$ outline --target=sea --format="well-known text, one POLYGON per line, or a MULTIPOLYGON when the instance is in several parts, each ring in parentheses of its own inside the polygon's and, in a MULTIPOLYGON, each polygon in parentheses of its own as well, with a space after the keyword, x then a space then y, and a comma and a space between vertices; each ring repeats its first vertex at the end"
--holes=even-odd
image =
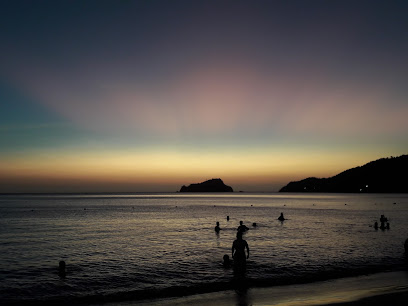
POLYGON ((403 245, 408 236, 408 194, 235 193, 207 194, 165 193, 146 193, 142 194, 36 194, 0 195, 0 305, 61 304, 94 304, 153 301, 157 299, 223 291, 242 287, 251 288, 301 284, 380 272, 406 270, 407 264, 403 245), (243 236, 249 245, 250 253, 245 271, 237 272, 233 267, 225 268, 222 264, 224 254, 231 256, 231 249, 240 220, 250 229, 243 236), (388 219, 389 229, 375 229, 374 224, 382 214, 388 219), (66 261, 66 277, 58 276, 59 261, 66 261), (222 230, 217 234, 214 229, 217 220, 222 230), (287 220, 282 222, 277 219, 282 212, 287 220))

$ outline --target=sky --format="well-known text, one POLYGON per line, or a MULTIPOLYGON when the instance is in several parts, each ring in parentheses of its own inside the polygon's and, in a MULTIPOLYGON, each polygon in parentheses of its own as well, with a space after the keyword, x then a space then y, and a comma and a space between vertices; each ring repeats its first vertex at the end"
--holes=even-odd
POLYGON ((183 185, 218 177, 236 190, 274 192, 290 182, 308 177, 327 177, 380 158, 408 154, 408 1, 294 1, 124 1, 5 1, 0 2, 0 192, 176 192, 183 185))

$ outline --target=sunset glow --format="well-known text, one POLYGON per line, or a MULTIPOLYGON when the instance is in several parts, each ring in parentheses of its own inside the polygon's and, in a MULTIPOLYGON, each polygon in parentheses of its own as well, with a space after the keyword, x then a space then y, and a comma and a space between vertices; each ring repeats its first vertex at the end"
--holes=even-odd
POLYGON ((296 2, 301 8, 289 5, 284 1, 273 2, 213 3, 197 1, 116 2, 50 2, 45 5, 27 1, 1 4, 2 43, 0 85, 0 192, 47 192, 176 191, 182 185, 219 177, 236 190, 255 191, 276 191, 289 182, 311 176, 327 177, 382 157, 407 154, 408 145, 407 60, 406 17, 396 5, 384 10, 385 4, 353 4, 353 9, 339 1, 325 1, 313 3, 296 2))

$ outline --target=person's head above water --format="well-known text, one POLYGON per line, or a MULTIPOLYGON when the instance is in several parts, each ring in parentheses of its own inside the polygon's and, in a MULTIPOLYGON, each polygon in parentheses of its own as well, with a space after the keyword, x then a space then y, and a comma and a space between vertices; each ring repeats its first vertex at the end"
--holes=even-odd
POLYGON ((66 265, 65 261, 60 261, 59 264, 59 273, 58 273, 61 277, 65 277, 66 273, 66 265))
POLYGON ((223 257, 223 266, 227 268, 230 267, 231 263, 229 255, 225 254, 223 257))

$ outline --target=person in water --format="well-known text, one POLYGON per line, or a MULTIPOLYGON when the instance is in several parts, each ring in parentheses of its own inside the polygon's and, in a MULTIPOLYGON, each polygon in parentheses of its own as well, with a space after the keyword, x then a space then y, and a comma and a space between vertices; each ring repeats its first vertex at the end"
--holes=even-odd
POLYGON ((282 212, 278 218, 279 221, 284 221, 285 219, 283 215, 283 214, 282 212))
POLYGON ((217 220, 216 225, 214 229, 216 233, 217 231, 217 234, 220 230, 219 222, 217 220))
POLYGON ((385 221, 386 222, 389 220, 383 215, 381 215, 380 220, 381 224, 380 227, 382 230, 386 229, 387 225, 386 227, 385 221))
POLYGON ((238 228, 237 227, 237 231, 242 233, 247 231, 248 230, 250 229, 244 225, 242 220, 241 222, 240 220, 240 224, 238 228))
POLYGON ((59 270, 58 275, 62 278, 64 278, 66 275, 66 265, 65 261, 60 261, 59 264, 59 270))
POLYGON ((223 264, 224 268, 229 268, 231 265, 231 261, 228 255, 226 253, 223 257, 223 264))
POLYGON ((232 249, 232 257, 234 260, 234 265, 237 266, 244 266, 246 265, 246 261, 249 257, 249 248, 248 243, 244 240, 242 238, 242 232, 238 231, 237 234, 237 239, 233 242, 232 249), (247 255, 245 255, 245 248, 247 251, 247 255))

